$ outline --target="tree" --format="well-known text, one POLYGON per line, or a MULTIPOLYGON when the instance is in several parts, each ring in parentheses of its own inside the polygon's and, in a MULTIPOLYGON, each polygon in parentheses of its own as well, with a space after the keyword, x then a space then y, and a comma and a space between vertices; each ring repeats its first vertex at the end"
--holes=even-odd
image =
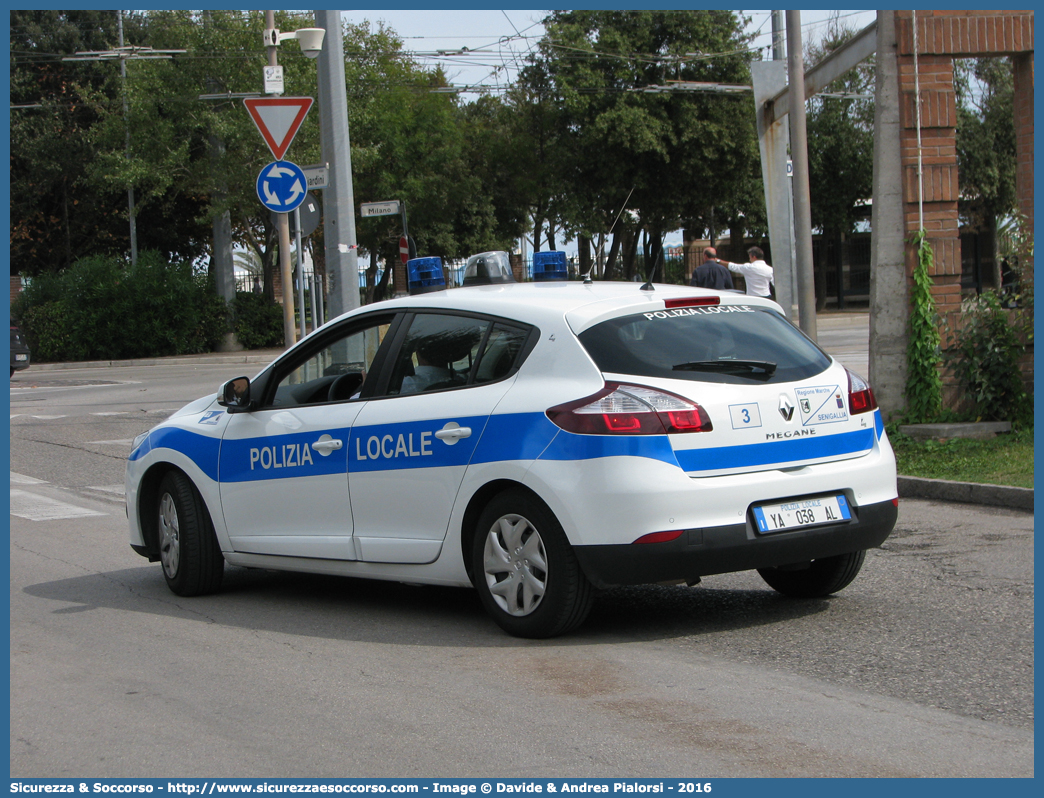
MULTIPOLYGON (((873 172, 874 62, 870 59, 846 73, 808 101, 807 126, 811 218, 813 227, 822 230, 824 242, 841 241, 843 259, 846 253, 845 240, 865 214, 860 209, 873 194, 872 178, 873 172)), ((812 67, 855 37, 856 31, 846 26, 835 16, 829 22, 825 36, 821 41, 808 47, 808 64, 812 67)), ((821 310, 826 300, 826 247, 815 265, 816 306, 821 310)))
POLYGON ((1000 268, 996 254, 998 224, 1005 217, 1013 213, 1016 207, 1015 179, 1017 158, 1014 125, 1014 87, 1011 61, 1007 58, 979 58, 968 61, 955 61, 955 87, 957 95, 957 116, 956 143, 960 191, 958 209, 962 221, 973 230, 987 233, 994 246, 993 258, 995 265, 994 283, 997 288, 1001 287, 1000 268))
MULTIPOLYGON (((554 11, 544 22, 547 34, 534 61, 548 75, 559 112, 557 134, 568 167, 559 200, 548 203, 564 228, 590 237, 609 230, 629 194, 628 208, 637 211, 637 220, 622 214, 615 230, 606 277, 612 276, 616 253, 622 253, 625 275, 633 273, 637 248, 642 241, 646 265, 655 265, 661 253, 663 235, 687 220, 701 216, 720 197, 725 199, 737 196, 737 175, 748 175, 757 150, 749 98, 678 92, 649 93, 645 90, 675 80, 750 84, 749 61, 740 17, 731 11, 554 11)), ((519 79, 535 86, 536 69, 519 79)))
POLYGON ((118 68, 99 69, 97 64, 62 62, 61 57, 82 50, 103 50, 115 44, 117 19, 113 12, 91 11, 11 10, 10 66, 11 70, 10 181, 11 196, 19 199, 11 207, 11 272, 31 275, 58 270, 87 253, 114 254, 123 250, 128 236, 126 194, 91 184, 83 165, 92 163, 98 153, 92 134, 106 107, 118 102, 118 68))

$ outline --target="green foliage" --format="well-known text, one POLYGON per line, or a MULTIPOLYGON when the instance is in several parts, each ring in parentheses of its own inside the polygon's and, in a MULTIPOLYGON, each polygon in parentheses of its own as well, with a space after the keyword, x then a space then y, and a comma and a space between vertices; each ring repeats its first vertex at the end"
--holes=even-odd
POLYGON ((976 229, 991 229, 995 219, 1010 213, 1016 205, 1016 146, 1014 124, 1014 81, 1011 61, 1007 58, 984 58, 954 61, 954 80, 957 98, 956 146, 960 187, 959 210, 963 222, 976 229), (974 80, 976 89, 971 88, 974 80))
MULTIPOLYGON (((872 196, 874 101, 866 96, 873 94, 875 82, 873 59, 869 59, 830 84, 825 91, 810 98, 807 116, 807 130, 812 226, 824 229, 832 234, 852 232, 857 220, 863 217, 856 207, 872 196), (840 97, 836 94, 863 95, 858 97, 840 97)), ((845 45, 857 34, 834 17, 828 24, 827 31, 820 43, 810 46, 806 58, 806 69, 810 69, 845 45)))
POLYGON ((35 357, 41 360, 62 360, 117 359, 198 353, 212 350, 227 329, 227 312, 204 275, 195 273, 190 262, 168 263, 155 252, 144 252, 133 270, 122 258, 87 257, 58 273, 38 275, 27 287, 12 313, 22 321, 35 357))
POLYGON ((233 305, 233 329, 239 342, 247 349, 252 349, 281 346, 283 342, 283 314, 281 306, 273 302, 263 294, 256 294, 249 292, 237 292, 233 305))
MULTIPOLYGON (((998 254, 1005 260, 1016 275, 1015 294, 1013 298, 1018 306, 1026 309, 1031 315, 1034 301, 1034 282, 1032 273, 1034 253, 1033 223, 1020 213, 1013 216, 998 226, 998 254)), ((1025 333, 1030 344, 1033 340, 1033 325, 1026 325, 1025 333)))
POLYGON ((987 291, 977 297, 965 300, 962 304, 959 326, 954 335, 954 348, 946 352, 946 362, 953 370, 976 419, 1010 421, 1015 425, 1032 424, 1032 404, 1025 390, 1018 358, 1026 351, 1017 326, 1021 317, 1018 311, 1006 310, 997 292, 987 291))
POLYGON ((1024 428, 986 440, 959 439, 939 440, 918 440, 898 432, 898 424, 889 424, 888 437, 896 456, 898 473, 905 476, 1032 488, 1034 484, 1034 436, 1032 427, 1024 428))
POLYGON ((910 332, 907 355, 908 371, 906 389, 906 420, 910 423, 922 423, 936 420, 941 409, 941 381, 937 366, 941 361, 938 322, 934 299, 931 292, 932 282, 930 272, 933 262, 933 252, 922 229, 913 237, 913 242, 918 248, 918 264, 914 272, 914 284, 911 297, 910 332))
POLYGON ((525 126, 517 131, 520 147, 517 158, 529 164, 521 173, 531 181, 530 210, 539 225, 543 222, 592 237, 607 233, 625 201, 640 217, 634 223, 624 214, 614 231, 613 254, 627 242, 626 260, 633 257, 638 239, 634 230, 647 229, 651 242, 649 260, 656 258, 664 232, 684 225, 690 229, 711 224, 713 219, 737 218, 740 201, 749 220, 758 210, 746 188, 759 159, 750 97, 682 92, 652 93, 642 90, 674 80, 749 84, 749 55, 743 30, 743 17, 730 10, 576 10, 552 12, 544 22, 547 33, 530 63, 520 74, 517 90, 511 97, 525 126))

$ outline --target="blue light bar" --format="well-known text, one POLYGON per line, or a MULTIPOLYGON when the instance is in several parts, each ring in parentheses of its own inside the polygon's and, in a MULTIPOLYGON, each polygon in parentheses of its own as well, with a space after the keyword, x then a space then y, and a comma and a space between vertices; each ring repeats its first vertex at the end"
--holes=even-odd
POLYGON ((568 280, 568 265, 565 251, 549 251, 547 252, 537 252, 533 254, 532 263, 533 281, 568 280))
POLYGON ((408 293, 412 295, 442 290, 446 287, 441 258, 437 257, 425 257, 408 260, 406 265, 408 280, 408 293))

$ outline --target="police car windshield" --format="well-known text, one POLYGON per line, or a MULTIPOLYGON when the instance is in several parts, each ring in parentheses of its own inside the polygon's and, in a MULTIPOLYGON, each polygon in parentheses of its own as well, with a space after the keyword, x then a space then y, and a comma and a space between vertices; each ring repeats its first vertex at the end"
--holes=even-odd
POLYGON ((772 310, 742 305, 721 305, 646 312, 605 321, 580 334, 579 340, 602 371, 608 373, 720 383, 747 384, 769 384, 802 380, 824 371, 831 364, 828 356, 780 315, 772 310))

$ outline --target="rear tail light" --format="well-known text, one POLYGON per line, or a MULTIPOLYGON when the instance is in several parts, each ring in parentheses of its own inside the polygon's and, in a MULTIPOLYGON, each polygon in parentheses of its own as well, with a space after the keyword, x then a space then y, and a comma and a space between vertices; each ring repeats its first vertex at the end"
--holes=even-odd
POLYGON ((652 543, 669 542, 677 539, 683 534, 684 530, 674 530, 672 531, 665 531, 646 534, 635 540, 632 544, 641 544, 652 543))
POLYGON ((700 405, 677 395, 642 386, 607 383, 603 390, 589 397, 548 409, 546 413, 549 419, 559 427, 567 431, 581 434, 624 435, 655 435, 710 431, 712 427, 709 417, 700 405))
POLYGON ((868 383, 858 375, 846 369, 848 376, 849 408, 852 415, 873 411, 878 407, 872 391, 868 383))

